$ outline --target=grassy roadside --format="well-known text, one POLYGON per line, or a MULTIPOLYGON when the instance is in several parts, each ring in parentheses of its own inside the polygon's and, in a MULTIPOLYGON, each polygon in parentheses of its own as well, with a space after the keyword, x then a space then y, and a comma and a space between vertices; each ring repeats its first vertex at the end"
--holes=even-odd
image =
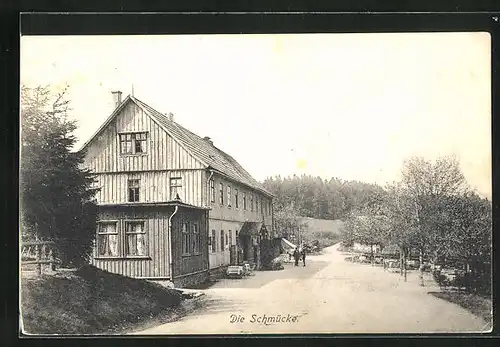
POLYGON ((492 299, 483 297, 473 294, 462 293, 456 292, 446 291, 444 292, 429 292, 436 297, 458 305, 466 309, 475 315, 482 318, 485 322, 490 323, 492 322, 492 299))
POLYGON ((341 230, 343 222, 339 220, 330 220, 313 218, 305 217, 300 217, 302 223, 304 223, 302 228, 301 233, 303 240, 309 243, 313 241, 318 241, 320 250, 333 245, 337 243, 341 240, 341 230))
POLYGON ((92 266, 85 266, 68 277, 58 277, 45 275, 38 278, 22 278, 21 283, 21 310, 24 332, 28 334, 81 334, 112 333, 121 332, 146 323, 153 320, 166 320, 177 315, 182 298, 178 291, 169 289, 157 284, 142 280, 125 277, 100 270, 92 266))

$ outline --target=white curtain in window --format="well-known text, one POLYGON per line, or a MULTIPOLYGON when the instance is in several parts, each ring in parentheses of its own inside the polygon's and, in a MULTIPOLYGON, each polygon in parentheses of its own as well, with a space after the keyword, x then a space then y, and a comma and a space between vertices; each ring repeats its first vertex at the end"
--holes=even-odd
POLYGON ((132 153, 132 142, 130 141, 128 141, 124 143, 124 153, 132 153))
POLYGON ((129 234, 127 235, 128 247, 128 255, 137 255, 137 248, 136 235, 134 234, 129 234))
POLYGON ((118 254, 118 244, 117 235, 115 234, 109 234, 108 237, 109 242, 108 245, 109 246, 108 251, 108 255, 113 256, 117 256, 118 254))
POLYGON ((145 254, 145 234, 137 234, 137 255, 144 256, 145 254))
POLYGON ((118 241, 116 233, 116 225, 111 223, 107 224, 101 224, 101 233, 103 233, 99 235, 99 246, 98 244, 99 251, 99 255, 108 256, 118 256, 118 241))
POLYGON ((179 197, 179 198, 183 199, 182 191, 182 187, 177 187, 173 186, 175 187, 170 187, 171 191, 171 200, 177 199, 176 198, 178 193, 179 197))
POLYGON ((129 223, 127 232, 129 233, 127 236, 128 255, 145 255, 145 234, 143 234, 143 227, 142 223, 129 223))
POLYGON ((145 255, 145 238, 143 232, 143 224, 141 223, 137 223, 135 224, 134 225, 134 232, 139 233, 137 234, 136 235, 136 249, 137 255, 145 255))
POLYGON ((107 255, 108 245, 108 239, 107 235, 106 235, 100 234, 102 235, 99 235, 98 245, 99 255, 103 256, 107 255))
POLYGON ((140 141, 140 145, 141 151, 142 153, 146 153, 146 141, 144 140, 142 141, 140 141))

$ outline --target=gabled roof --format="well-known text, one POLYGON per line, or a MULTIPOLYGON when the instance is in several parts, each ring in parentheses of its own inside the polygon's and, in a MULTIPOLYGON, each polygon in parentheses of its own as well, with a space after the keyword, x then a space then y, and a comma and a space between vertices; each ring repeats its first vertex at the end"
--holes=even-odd
POLYGON ((188 130, 177 123, 172 121, 165 115, 159 112, 150 106, 134 97, 129 95, 116 109, 92 137, 83 145, 82 150, 110 123, 129 101, 133 102, 142 109, 147 114, 164 130, 186 150, 201 161, 205 165, 207 169, 211 169, 228 178, 260 191, 270 196, 274 195, 268 191, 243 168, 235 159, 206 140, 188 130))
POLYGON ((86 149, 89 144, 102 132, 120 112, 125 106, 128 102, 132 100, 132 97, 129 95, 122 101, 120 105, 118 105, 108 118, 105 121, 98 129, 82 146, 78 152, 80 152, 86 149))

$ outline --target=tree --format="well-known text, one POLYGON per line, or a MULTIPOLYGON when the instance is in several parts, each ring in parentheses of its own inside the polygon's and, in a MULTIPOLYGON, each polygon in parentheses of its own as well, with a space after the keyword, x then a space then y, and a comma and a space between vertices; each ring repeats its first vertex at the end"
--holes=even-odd
POLYGON ((431 253, 435 259, 438 255, 439 241, 439 230, 446 230, 446 222, 444 217, 449 206, 447 204, 452 198, 465 193, 468 188, 465 178, 460 168, 458 160, 454 157, 446 157, 438 158, 434 163, 418 157, 412 157, 404 163, 402 171, 402 182, 403 186, 413 201, 415 214, 413 218, 419 233, 414 240, 414 242, 420 251, 422 257, 424 253, 431 253))
POLYGON ((293 235, 299 236, 298 234, 300 230, 308 226, 302 220, 299 215, 297 210, 295 208, 293 203, 288 203, 282 204, 275 202, 273 207, 274 215, 275 230, 284 237, 289 239, 293 235))
POLYGON ((418 229, 414 215, 413 200, 410 194, 401 183, 397 183, 388 184, 386 188, 387 192, 386 198, 384 202, 384 209, 380 212, 386 216, 386 220, 388 224, 387 240, 389 244, 397 245, 399 249, 400 261, 400 274, 404 276, 406 282, 407 278, 406 260, 412 246, 418 236, 418 229))
POLYGON ((90 171, 81 169, 85 153, 71 152, 77 138, 72 134, 76 128, 76 122, 68 119, 69 102, 66 98, 67 88, 57 94, 53 94, 48 87, 29 88, 22 85, 21 104, 20 199, 21 205, 21 234, 24 239, 37 238, 56 241, 58 253, 63 265, 79 265, 87 261, 92 248, 95 232, 95 225, 97 210, 95 202, 92 200, 96 190, 91 188, 94 178, 90 171))
POLYGON ((447 212, 447 225, 449 232, 438 240, 441 243, 440 254, 447 257, 461 260, 467 264, 479 261, 486 262, 490 262, 492 234, 491 232, 492 224, 492 208, 491 204, 487 199, 483 199, 473 192, 467 192, 462 195, 453 198, 448 203, 449 208, 447 212))
POLYGON ((420 254, 420 275, 423 286, 423 261, 424 255, 429 256, 434 263, 438 261, 444 263, 460 260, 468 264, 486 254, 481 263, 487 262, 491 245, 491 204, 488 200, 479 198, 476 194, 471 191, 460 168, 458 160, 454 157, 442 157, 433 162, 414 157, 405 162, 403 166, 401 186, 405 196, 406 204, 404 218, 412 231, 409 239, 410 245, 417 248, 420 254))

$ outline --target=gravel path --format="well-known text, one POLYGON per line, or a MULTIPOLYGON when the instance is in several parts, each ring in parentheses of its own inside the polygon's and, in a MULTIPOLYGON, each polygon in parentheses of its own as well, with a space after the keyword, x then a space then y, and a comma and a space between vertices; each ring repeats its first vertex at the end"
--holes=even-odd
POLYGON ((199 334, 292 333, 419 333, 474 332, 484 331, 486 322, 458 306, 439 299, 427 293, 431 291, 438 291, 433 281, 426 276, 426 287, 419 286, 417 272, 410 272, 406 283, 399 274, 384 271, 381 267, 345 262, 345 256, 334 246, 326 249, 322 255, 310 256, 306 267, 285 264, 284 271, 256 272, 254 276, 239 280, 222 280, 209 289, 204 290, 205 295, 198 299, 197 308, 192 314, 178 321, 158 326, 135 334, 199 334))

